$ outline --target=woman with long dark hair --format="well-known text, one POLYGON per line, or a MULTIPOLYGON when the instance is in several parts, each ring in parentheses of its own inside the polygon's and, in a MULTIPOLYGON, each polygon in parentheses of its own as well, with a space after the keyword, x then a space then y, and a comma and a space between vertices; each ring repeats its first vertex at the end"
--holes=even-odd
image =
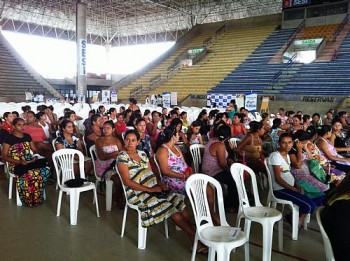
POLYGON ((13 120, 14 131, 5 138, 2 149, 2 159, 7 162, 9 162, 9 170, 17 176, 16 183, 19 194, 22 204, 32 207, 41 204, 44 199, 44 190, 47 180, 50 175, 50 169, 45 159, 39 159, 31 154, 31 151, 36 152, 36 148, 30 136, 24 132, 24 120, 20 118, 17 118, 13 120))

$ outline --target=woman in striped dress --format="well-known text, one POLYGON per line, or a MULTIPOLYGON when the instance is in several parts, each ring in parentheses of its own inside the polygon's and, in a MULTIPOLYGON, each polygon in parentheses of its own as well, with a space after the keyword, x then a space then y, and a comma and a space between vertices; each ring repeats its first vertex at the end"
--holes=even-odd
POLYGON ((126 195, 128 202, 138 206, 141 212, 142 222, 142 226, 147 227, 157 224, 170 217, 174 220, 174 222, 188 234, 191 240, 193 240, 195 233, 195 229, 190 223, 190 217, 188 212, 185 208, 184 202, 177 196, 169 191, 168 187, 160 183, 152 171, 146 153, 142 151, 137 150, 136 147, 140 140, 140 134, 135 130, 130 130, 126 132, 124 141, 125 143, 125 150, 120 153, 117 158, 117 166, 126 190, 126 195))

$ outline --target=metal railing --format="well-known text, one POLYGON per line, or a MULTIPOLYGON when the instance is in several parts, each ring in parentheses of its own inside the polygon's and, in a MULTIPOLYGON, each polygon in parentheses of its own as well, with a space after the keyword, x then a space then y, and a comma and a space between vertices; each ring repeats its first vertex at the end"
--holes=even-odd
POLYGON ((305 21, 307 20, 303 19, 301 23, 298 26, 294 32, 290 37, 287 42, 287 46, 286 47, 283 51, 283 53, 287 51, 290 46, 291 46, 294 41, 296 37, 299 33, 305 26, 305 21))
POLYGON ((348 21, 349 17, 349 13, 348 15, 347 13, 343 20, 339 25, 338 27, 333 34, 333 43, 337 41, 336 40, 340 33, 343 29, 345 25, 348 21))

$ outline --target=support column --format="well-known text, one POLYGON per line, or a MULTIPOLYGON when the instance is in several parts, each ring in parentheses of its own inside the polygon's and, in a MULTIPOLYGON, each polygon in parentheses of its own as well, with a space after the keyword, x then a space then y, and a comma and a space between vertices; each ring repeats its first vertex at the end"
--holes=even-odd
POLYGON ((110 43, 106 43, 105 46, 106 63, 106 80, 111 80, 111 57, 110 59, 111 53, 111 45, 110 43))
POLYGON ((87 94, 87 86, 86 57, 87 53, 86 20, 86 5, 84 4, 84 0, 77 0, 76 9, 76 34, 77 56, 77 65, 76 88, 76 96, 79 102, 85 102, 85 98, 87 94))

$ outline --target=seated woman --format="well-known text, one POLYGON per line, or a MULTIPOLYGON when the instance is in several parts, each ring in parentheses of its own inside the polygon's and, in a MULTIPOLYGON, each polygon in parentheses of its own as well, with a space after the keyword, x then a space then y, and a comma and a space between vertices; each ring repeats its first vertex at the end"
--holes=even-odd
POLYGON ((44 191, 47 180, 50 175, 50 170, 45 159, 38 159, 32 156, 31 151, 36 152, 36 148, 30 136, 24 132, 24 120, 20 118, 15 118, 13 122, 14 129, 13 133, 5 137, 2 148, 2 160, 9 162, 9 170, 17 176, 16 184, 22 204, 31 207, 41 204, 44 199, 44 191))
POLYGON ((136 122, 136 130, 139 132, 140 136, 140 142, 137 146, 137 149, 145 152, 148 158, 151 159, 152 159, 154 154, 151 146, 150 137, 147 133, 146 135, 146 120, 143 118, 139 118, 136 122))
POLYGON ((238 139, 242 139, 244 138, 246 134, 246 130, 243 124, 242 123, 242 117, 244 116, 239 113, 235 113, 233 117, 233 121, 231 127, 231 137, 240 138, 238 139))
POLYGON ((322 125, 318 130, 318 139, 316 144, 321 151, 324 156, 334 165, 336 169, 346 172, 350 171, 350 158, 346 158, 339 154, 338 154, 336 149, 331 143, 329 140, 332 134, 332 130, 331 126, 327 125, 322 125))
POLYGON ((119 138, 117 138, 113 135, 115 131, 114 125, 112 121, 106 121, 103 126, 103 136, 97 139, 95 144, 96 148, 97 158, 95 162, 96 166, 96 173, 99 177, 104 176, 105 180, 112 180, 115 186, 116 191, 114 195, 116 202, 118 207, 125 207, 125 201, 119 177, 118 177, 113 169, 115 160, 118 155, 123 148, 123 145, 119 138))
POLYGON ((321 214, 322 223, 331 243, 334 256, 335 260, 340 261, 346 261, 350 260, 350 254, 349 250, 350 246, 350 240, 349 236, 350 230, 350 225, 349 221, 350 217, 350 175, 347 175, 342 182, 329 193, 327 195, 325 199, 325 207, 321 214))
POLYGON ((250 128, 250 132, 245 137, 239 144, 236 151, 242 155, 243 159, 250 168, 254 170, 254 172, 261 172, 266 173, 265 167, 263 161, 265 157, 262 148, 262 141, 261 137, 263 136, 265 132, 263 124, 261 122, 253 121, 249 124, 250 128))
POLYGON ((301 115, 294 115, 292 119, 292 122, 289 127, 286 131, 286 132, 294 134, 292 133, 294 133, 298 130, 303 130, 304 128, 303 124, 302 126, 301 115))
MULTIPOLYGON (((180 148, 184 154, 187 154, 188 152, 187 148, 189 148, 189 144, 190 145, 186 135, 182 130, 182 122, 179 118, 175 118, 173 119, 172 119, 169 125, 175 127, 176 130, 179 136, 178 144, 180 148)), ((201 124, 200 122, 199 124, 201 124)))
POLYGON ((332 123, 332 134, 330 138, 329 139, 331 143, 336 149, 339 154, 345 157, 347 157, 349 155, 350 149, 348 146, 348 140, 346 137, 344 132, 343 131, 343 127, 341 122, 339 118, 336 117, 336 118, 332 120, 331 125, 332 123))
POLYGON ((3 120, 0 131, 0 144, 2 144, 6 136, 7 136, 13 133, 14 129, 13 123, 12 123, 14 119, 14 115, 10 112, 5 112, 3 115, 3 120))
MULTIPOLYGON (((316 177, 312 175, 309 166, 309 161, 314 159, 313 155, 310 148, 312 145, 311 141, 309 140, 309 136, 307 132, 303 130, 297 130, 293 136, 293 138, 295 141, 294 145, 289 153, 292 169, 291 167, 291 172, 295 178, 298 185, 304 190, 306 195, 315 201, 317 205, 321 205, 323 200, 324 192, 328 190, 329 186, 316 178, 316 177)), ((326 177, 326 174, 321 167, 321 170, 326 177)))
POLYGON ((73 122, 74 126, 74 131, 76 135, 80 138, 82 138, 82 134, 78 127, 77 122, 77 116, 75 112, 76 111, 71 110, 67 111, 64 115, 64 118, 72 122, 73 122))
POLYGON ((85 133, 85 137, 86 147, 87 151, 89 151, 90 147, 95 144, 95 142, 98 138, 102 136, 103 132, 102 129, 103 125, 103 121, 101 116, 100 114, 96 114, 91 117, 91 121, 92 125, 91 129, 87 129, 85 133))
POLYGON ((39 112, 35 115, 37 123, 43 130, 45 134, 45 139, 47 143, 50 143, 51 137, 51 127, 46 121, 47 117, 45 113, 46 112, 39 112))
POLYGON ((117 122, 115 122, 115 135, 118 137, 122 137, 122 133, 126 131, 126 123, 124 121, 124 117, 123 113, 119 113, 117 116, 117 122))
POLYGON ((154 151, 156 148, 156 142, 159 134, 162 127, 161 124, 161 120, 159 112, 155 111, 152 111, 151 117, 152 115, 152 120, 148 122, 147 122, 146 126, 147 130, 147 133, 150 137, 152 148, 154 151))
MULTIPOLYGON (((316 205, 313 200, 308 197, 304 195, 304 191, 296 184, 293 176, 290 171, 291 167, 290 166, 291 161, 288 153, 291 149, 293 145, 292 135, 284 132, 280 137, 278 150, 270 155, 268 159, 268 167, 270 171, 271 175, 272 182, 274 194, 277 198, 292 201, 295 205, 299 206, 299 228, 303 225, 306 215, 313 212, 316 207, 316 205)), ((288 221, 291 224, 291 216, 287 215, 288 221)))
POLYGON ((203 146, 203 140, 200 133, 201 124, 199 122, 195 121, 193 121, 188 129, 187 133, 187 137, 188 143, 189 145, 196 144, 202 144, 203 146))
POLYGON ((163 132, 161 132, 158 138, 157 145, 158 143, 158 148, 156 152, 156 157, 161 171, 163 183, 166 185, 175 193, 186 195, 185 186, 186 180, 192 173, 192 169, 188 166, 180 149, 176 144, 179 140, 179 134, 174 126, 170 126, 165 128, 163 132))
MULTIPOLYGON (((140 136, 137 130, 128 130, 125 134, 125 150, 120 153, 117 158, 117 165, 122 181, 125 186, 127 197, 129 202, 138 206, 141 212, 141 221, 143 227, 149 227, 164 221, 165 219, 170 218, 180 227, 186 232, 191 242, 194 240, 195 230, 190 221, 190 216, 183 201, 177 196, 171 192, 167 193, 168 188, 157 180, 155 175, 152 173, 147 155, 142 151, 137 150, 136 147, 140 140, 140 136), (166 194, 162 197, 158 196, 163 190, 166 194)), ((197 251, 203 249, 203 245, 201 245, 197 251)))
POLYGON ((271 129, 270 120, 270 116, 269 114, 265 112, 266 113, 262 113, 261 115, 261 119, 262 117, 261 121, 264 127, 266 133, 269 133, 271 129))
POLYGON ((33 111, 27 111, 26 116, 26 123, 24 127, 24 133, 28 134, 30 135, 35 146, 39 154, 45 156, 45 158, 49 160, 51 167, 52 160, 52 156, 53 150, 52 145, 50 141, 47 137, 42 127, 38 124, 36 120, 36 116, 33 111))
MULTIPOLYGON (((63 149, 75 149, 80 151, 84 153, 83 145, 81 141, 76 135, 74 132, 74 123, 68 120, 63 120, 60 124, 59 128, 60 132, 60 135, 56 138, 55 145, 56 150, 63 149)), ((90 173, 92 169, 92 164, 91 160, 87 160, 89 161, 84 161, 84 170, 86 174, 90 173)), ((75 175, 79 176, 79 168, 78 164, 75 164, 74 169, 74 171, 75 175)))
POLYGON ((271 132, 270 134, 272 141, 272 150, 275 151, 277 150, 279 145, 278 146, 279 137, 281 134, 285 132, 285 131, 281 129, 281 125, 282 123, 281 119, 277 118, 276 117, 273 121, 273 124, 271 128, 271 132))
POLYGON ((210 139, 208 143, 205 146, 203 158, 202 163, 202 169, 203 173, 213 177, 220 182, 225 183, 228 187, 228 195, 225 203, 225 207, 226 211, 232 213, 237 211, 238 205, 238 195, 235 182, 230 172, 230 166, 228 162, 228 153, 225 146, 225 142, 230 138, 231 130, 229 126, 224 124, 217 128, 217 129, 214 133, 214 138, 210 139))

